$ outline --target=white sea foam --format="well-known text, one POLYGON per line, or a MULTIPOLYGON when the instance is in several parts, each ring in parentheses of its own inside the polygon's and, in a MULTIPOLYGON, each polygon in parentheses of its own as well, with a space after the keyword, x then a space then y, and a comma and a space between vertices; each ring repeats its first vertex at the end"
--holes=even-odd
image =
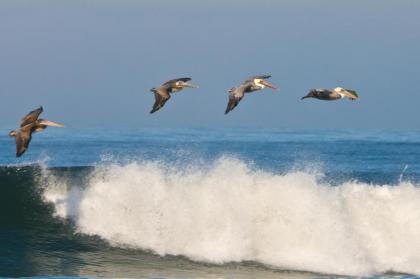
POLYGON ((57 216, 74 219, 78 232, 102 237, 112 245, 150 250, 161 255, 183 255, 193 260, 216 263, 255 261, 282 269, 301 270, 333 274, 358 275, 380 274, 389 271, 420 274, 420 188, 408 182, 397 185, 372 185, 356 182, 347 182, 335 187, 319 183, 316 175, 303 172, 293 172, 282 175, 252 169, 243 161, 230 158, 221 158, 207 167, 168 167, 156 162, 133 163, 122 166, 116 165, 97 167, 85 186, 72 185, 50 176, 44 199, 55 204, 57 216))

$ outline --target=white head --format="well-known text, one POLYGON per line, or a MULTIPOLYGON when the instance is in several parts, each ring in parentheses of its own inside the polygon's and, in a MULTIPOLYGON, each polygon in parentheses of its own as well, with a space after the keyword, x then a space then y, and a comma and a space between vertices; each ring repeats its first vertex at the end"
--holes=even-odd
POLYGON ((175 83, 176 87, 183 88, 189 87, 190 88, 198 88, 198 86, 187 82, 182 81, 178 81, 175 83))
POLYGON ((262 79, 254 79, 254 84, 261 88, 262 89, 264 89, 266 86, 262 83, 262 79))
POLYGON ((272 89, 275 90, 278 88, 272 84, 268 82, 264 79, 255 78, 254 80, 254 84, 260 88, 261 89, 267 88, 267 87, 272 89))
POLYGON ((334 90, 335 92, 339 94, 341 98, 343 98, 347 96, 344 94, 345 90, 344 89, 340 87, 336 87, 334 90))

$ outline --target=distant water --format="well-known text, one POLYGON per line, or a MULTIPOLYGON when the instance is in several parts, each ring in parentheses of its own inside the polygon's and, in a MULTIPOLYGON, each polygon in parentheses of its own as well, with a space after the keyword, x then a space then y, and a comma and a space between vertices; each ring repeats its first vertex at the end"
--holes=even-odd
POLYGON ((0 277, 42 276, 184 278, 304 278, 343 275, 407 278, 420 274, 420 131, 291 130, 211 129, 138 129, 104 130, 49 129, 43 133, 36 134, 27 153, 20 159, 14 158, 14 143, 4 130, 0 132, 0 277))

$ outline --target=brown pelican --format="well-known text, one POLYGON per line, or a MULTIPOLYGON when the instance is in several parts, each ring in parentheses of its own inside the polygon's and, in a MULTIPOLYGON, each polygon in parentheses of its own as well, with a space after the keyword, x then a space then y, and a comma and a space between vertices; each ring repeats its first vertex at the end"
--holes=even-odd
POLYGON ((187 82, 191 80, 191 78, 179 78, 177 79, 170 80, 159 86, 160 87, 150 89, 150 91, 154 93, 155 97, 155 102, 153 106, 153 108, 150 112, 150 113, 154 113, 155 112, 164 106, 164 104, 171 98, 170 93, 174 93, 180 91, 185 88, 188 87, 193 88, 197 88, 199 87, 193 84, 187 82))
POLYGON ((58 123, 43 119, 38 119, 43 110, 42 106, 37 109, 32 111, 24 117, 22 118, 20 128, 10 132, 8 136, 15 137, 16 145, 16 157, 19 157, 23 155, 27 149, 32 138, 32 133, 39 132, 45 130, 49 126, 60 127, 64 127, 64 125, 58 123))
POLYGON ((355 100, 359 98, 358 94, 355 91, 338 87, 332 90, 324 89, 313 89, 305 96, 301 98, 302 100, 308 98, 314 98, 322 100, 334 100, 341 99, 346 97, 350 99, 351 100, 355 100))
POLYGON ((271 89, 275 90, 278 88, 265 80, 271 77, 271 75, 259 75, 261 76, 256 76, 248 78, 247 80, 243 82, 240 86, 231 88, 228 92, 229 92, 229 101, 226 109, 224 114, 227 114, 236 107, 242 98, 244 97, 245 93, 249 93, 266 88, 267 87, 271 88, 271 89))

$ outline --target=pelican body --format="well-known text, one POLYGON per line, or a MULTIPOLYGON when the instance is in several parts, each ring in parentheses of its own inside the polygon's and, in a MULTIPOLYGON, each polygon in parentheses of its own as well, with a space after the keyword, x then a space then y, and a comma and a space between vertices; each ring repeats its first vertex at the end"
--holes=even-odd
POLYGON ((308 98, 315 98, 321 100, 325 100, 329 101, 336 100, 344 98, 347 98, 351 100, 355 100, 359 98, 358 94, 355 91, 338 87, 332 90, 326 89, 314 89, 310 90, 308 94, 300 99, 303 99, 301 100, 308 98))
POLYGON ((246 93, 250 93, 266 88, 270 88, 276 91, 277 87, 265 80, 271 77, 271 75, 261 75, 259 76, 254 76, 249 78, 240 85, 241 86, 231 88, 228 92, 229 92, 229 99, 227 107, 224 114, 227 114, 235 108, 239 103, 246 93))
POLYGON ((185 88, 189 87, 190 88, 197 88, 199 87, 195 85, 188 82, 192 79, 188 77, 187 78, 183 78, 173 79, 166 82, 160 86, 159 87, 150 89, 150 91, 154 93, 155 97, 155 102, 151 111, 150 112, 151 114, 162 108, 165 104, 171 97, 170 94, 178 92, 185 88))
POLYGON ((32 111, 24 117, 22 118, 20 128, 14 130, 9 133, 9 136, 15 137, 16 147, 16 157, 19 157, 23 155, 29 146, 29 144, 31 141, 33 133, 40 132, 44 130, 49 126, 60 127, 65 127, 62 124, 47 120, 43 119, 39 119, 39 115, 43 112, 42 106, 37 109, 32 111))

